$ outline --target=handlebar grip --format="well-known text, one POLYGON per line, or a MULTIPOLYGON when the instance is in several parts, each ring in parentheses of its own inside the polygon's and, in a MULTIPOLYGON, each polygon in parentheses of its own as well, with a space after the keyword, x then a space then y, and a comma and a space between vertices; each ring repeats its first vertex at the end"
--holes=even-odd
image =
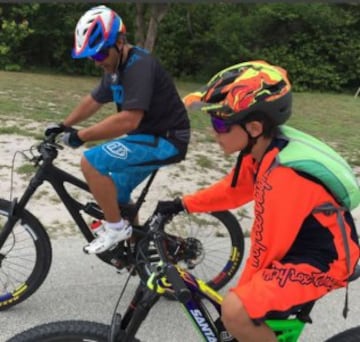
POLYGON ((45 137, 45 141, 47 142, 54 143, 56 138, 58 134, 56 133, 53 133, 49 134, 49 135, 45 137))
POLYGON ((184 304, 188 302, 191 298, 191 293, 189 289, 186 286, 183 280, 180 276, 177 270, 173 265, 169 264, 168 264, 165 269, 165 273, 168 280, 172 285, 173 288, 175 292, 175 294, 179 301, 184 304))

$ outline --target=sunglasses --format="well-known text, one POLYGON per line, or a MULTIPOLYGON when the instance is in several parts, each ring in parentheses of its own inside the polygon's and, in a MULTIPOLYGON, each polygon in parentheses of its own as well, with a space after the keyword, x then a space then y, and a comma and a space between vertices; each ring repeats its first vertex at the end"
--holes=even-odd
POLYGON ((216 133, 220 133, 221 134, 230 132, 231 128, 231 125, 228 124, 223 120, 215 116, 211 115, 211 120, 212 126, 216 133))
POLYGON ((105 49, 103 49, 97 52, 96 54, 89 57, 90 59, 95 61, 100 62, 104 61, 109 55, 109 48, 105 49))

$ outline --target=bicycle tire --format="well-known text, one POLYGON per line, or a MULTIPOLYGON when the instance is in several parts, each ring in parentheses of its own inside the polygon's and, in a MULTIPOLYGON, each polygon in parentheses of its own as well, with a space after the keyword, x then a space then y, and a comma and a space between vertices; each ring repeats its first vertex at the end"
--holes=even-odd
MULTIPOLYGON (((7 342, 107 342, 110 329, 110 326, 102 323, 79 320, 70 320, 68 321, 58 321, 39 325, 22 332, 9 339, 7 342)), ((140 342, 140 339, 134 338, 132 342, 140 342)), ((131 342, 129 341, 122 341, 125 342, 131 342)))
MULTIPOLYGON (((22 302, 34 293, 41 285, 47 276, 49 271, 52 259, 52 249, 49 237, 46 231, 38 219, 27 210, 23 210, 19 215, 19 219, 11 233, 0 250, 0 311, 7 309, 22 302), (28 266, 29 270, 24 269, 28 266)), ((0 231, 6 221, 10 206, 10 202, 0 198, 0 231)))
POLYGON ((358 326, 344 331, 333 336, 325 341, 326 342, 356 342, 360 341, 360 326, 358 326))
MULTIPOLYGON (((230 282, 237 272, 243 259, 244 253, 244 235, 241 226, 233 214, 228 211, 213 212, 197 214, 183 214, 175 216, 170 222, 165 225, 165 232, 172 235, 181 237, 190 244, 188 248, 191 251, 197 248, 203 252, 198 256, 194 263, 189 264, 183 261, 178 262, 179 266, 206 282, 211 287, 216 290, 219 290, 230 282)), ((149 273, 147 269, 139 273, 143 279, 147 277, 149 273)))
POLYGON ((9 339, 7 342, 81 342, 85 341, 90 342, 107 342, 108 338, 109 326, 101 323, 86 321, 60 321, 48 323, 36 326, 20 333, 9 339))

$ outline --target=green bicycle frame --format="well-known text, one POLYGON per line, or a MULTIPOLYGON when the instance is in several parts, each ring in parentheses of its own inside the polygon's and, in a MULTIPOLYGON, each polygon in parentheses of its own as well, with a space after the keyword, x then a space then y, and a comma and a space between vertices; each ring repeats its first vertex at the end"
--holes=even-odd
POLYGON ((273 319, 265 321, 268 326, 273 330, 276 335, 279 342, 296 342, 300 336, 306 323, 296 318, 293 319, 273 319))

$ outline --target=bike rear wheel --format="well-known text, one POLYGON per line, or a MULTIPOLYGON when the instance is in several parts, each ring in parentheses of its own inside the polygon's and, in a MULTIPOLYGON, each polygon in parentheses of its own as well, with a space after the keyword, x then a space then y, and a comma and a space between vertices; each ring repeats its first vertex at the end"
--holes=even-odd
MULTIPOLYGON (((41 285, 48 274, 52 258, 52 251, 49 238, 44 228, 38 220, 38 219, 25 209, 22 213, 17 213, 20 217, 9 236, 0 250, 0 311, 20 303, 34 293, 41 285)), ((9 214, 10 202, 0 198, 0 231, 6 222, 9 214)))
POLYGON ((360 341, 360 326, 358 326, 344 331, 326 340, 325 342, 356 342, 360 341))
POLYGON ((214 289, 218 290, 227 284, 233 278, 240 266, 244 255, 244 236, 240 225, 233 214, 228 211, 222 211, 220 212, 190 214, 181 214, 174 217, 165 227, 165 232, 172 236, 177 236, 182 238, 184 242, 181 250, 175 258, 180 267, 190 272, 195 276, 203 280, 214 289))

